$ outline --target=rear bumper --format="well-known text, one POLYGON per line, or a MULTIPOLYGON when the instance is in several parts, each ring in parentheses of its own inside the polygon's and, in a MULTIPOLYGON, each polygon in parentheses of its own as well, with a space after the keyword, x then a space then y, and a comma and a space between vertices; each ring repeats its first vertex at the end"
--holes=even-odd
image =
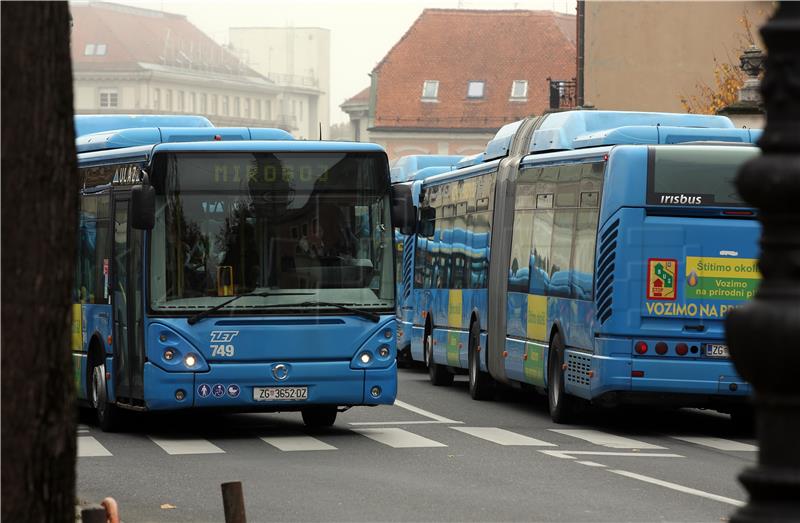
POLYGON ((166 372, 149 363, 145 363, 145 406, 151 410, 165 410, 195 408, 219 408, 242 411, 281 411, 298 410, 307 405, 323 404, 345 406, 391 404, 395 401, 397 389, 396 362, 392 361, 390 367, 379 369, 352 369, 348 362, 282 362, 288 369, 288 377, 281 382, 272 375, 273 363, 229 364, 211 364, 208 372, 198 373, 187 373, 166 372), (308 386, 308 398, 303 401, 255 401, 253 387, 279 387, 308 386), (372 387, 380 387, 380 393, 376 398, 371 395, 372 387), (177 390, 182 390, 185 396, 181 401, 176 399, 177 390))
POLYGON ((597 354, 567 350, 567 362, 571 364, 565 374, 565 384, 567 391, 577 396, 599 403, 635 403, 666 404, 689 406, 708 406, 723 403, 737 404, 746 401, 751 392, 751 386, 739 376, 730 360, 699 357, 659 356, 635 356, 623 350, 631 351, 631 340, 598 339, 597 354))

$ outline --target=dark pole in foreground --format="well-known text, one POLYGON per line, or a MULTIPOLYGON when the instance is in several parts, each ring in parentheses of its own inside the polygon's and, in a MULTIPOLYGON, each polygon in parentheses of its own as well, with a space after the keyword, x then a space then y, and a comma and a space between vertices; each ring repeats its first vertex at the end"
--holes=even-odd
POLYGON ((800 521, 800 358, 800 3, 781 2, 775 14, 760 31, 767 48, 766 72, 761 87, 767 115, 765 132, 759 143, 763 151, 762 156, 746 164, 739 173, 737 186, 743 198, 758 209, 763 228, 759 266, 763 279, 754 300, 729 315, 726 322, 727 339, 736 368, 754 386, 757 415, 757 430, 760 448, 758 464, 742 472, 740 479, 750 495, 749 503, 734 514, 731 522, 800 521))
POLYGON ((246 523, 246 519, 242 485, 242 482, 228 482, 221 484, 225 519, 225 523, 246 523))

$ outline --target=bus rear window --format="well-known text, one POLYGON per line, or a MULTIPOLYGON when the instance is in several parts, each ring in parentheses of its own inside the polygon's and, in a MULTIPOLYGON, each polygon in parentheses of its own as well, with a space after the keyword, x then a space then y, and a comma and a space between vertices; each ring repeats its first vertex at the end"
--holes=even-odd
POLYGON ((650 147, 648 161, 648 176, 647 201, 648 205, 693 206, 745 206, 736 189, 734 182, 739 169, 745 162, 757 156, 761 151, 756 147, 744 146, 687 146, 650 147))

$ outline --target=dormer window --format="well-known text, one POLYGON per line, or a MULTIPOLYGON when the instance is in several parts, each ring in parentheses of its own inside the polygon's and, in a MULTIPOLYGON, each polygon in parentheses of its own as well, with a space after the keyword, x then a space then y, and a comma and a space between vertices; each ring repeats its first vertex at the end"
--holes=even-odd
POLYGON ((423 84, 422 99, 424 101, 436 101, 438 96, 438 91, 439 81, 435 80, 425 80, 423 84))
POLYGON ((87 43, 84 49, 84 56, 102 56, 106 55, 107 45, 104 43, 87 43))
POLYGON ((467 97, 473 99, 477 98, 484 98, 484 91, 485 81, 468 81, 467 97))
POLYGON ((514 80, 512 84, 511 95, 511 99, 514 100, 523 101, 527 99, 527 80, 514 80))

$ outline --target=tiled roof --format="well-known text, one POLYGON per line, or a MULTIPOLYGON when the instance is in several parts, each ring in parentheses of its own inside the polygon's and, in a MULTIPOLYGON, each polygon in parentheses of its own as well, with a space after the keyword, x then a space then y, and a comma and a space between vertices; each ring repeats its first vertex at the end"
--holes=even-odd
POLYGON ((342 105, 351 104, 355 104, 367 102, 369 101, 370 87, 368 86, 355 95, 348 99, 344 101, 342 105))
POLYGON ((503 124, 531 114, 540 114, 549 107, 549 77, 555 80, 569 80, 575 77, 576 61, 575 32, 575 16, 543 11, 498 11, 442 9, 426 9, 402 38, 373 70, 377 75, 377 91, 374 128, 497 129, 503 124), (423 83, 427 80, 439 81, 437 101, 422 101, 423 83), (527 80, 527 95, 525 99, 511 101, 512 83, 516 80, 527 80), (469 81, 484 81, 484 96, 480 98, 467 98, 469 81))
POLYGON ((140 64, 153 64, 195 71, 208 71, 232 75, 259 76, 256 72, 248 68, 238 59, 189 22, 185 16, 147 9, 103 2, 91 2, 87 4, 72 4, 70 8, 73 18, 72 41, 72 60, 75 71, 128 71, 144 69, 140 64), (98 52, 100 44, 105 46, 103 55, 98 52), (87 45, 94 45, 91 53, 87 53, 87 45))

